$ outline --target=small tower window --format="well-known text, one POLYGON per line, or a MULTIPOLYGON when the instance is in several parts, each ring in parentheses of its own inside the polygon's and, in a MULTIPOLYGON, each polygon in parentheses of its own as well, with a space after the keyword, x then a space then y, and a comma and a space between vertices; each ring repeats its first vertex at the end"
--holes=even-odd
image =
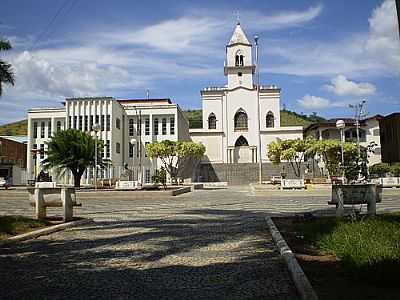
POLYGON ((266 116, 266 127, 269 128, 273 128, 274 126, 274 114, 270 111, 269 111, 266 116))
POLYGON ((235 66, 244 66, 244 57, 241 52, 240 50, 236 52, 235 59, 235 66))
POLYGON ((208 128, 211 129, 216 129, 216 117, 214 113, 211 113, 208 118, 208 128))
POLYGON ((241 77, 242 77, 242 72, 238 72, 238 76, 241 77))

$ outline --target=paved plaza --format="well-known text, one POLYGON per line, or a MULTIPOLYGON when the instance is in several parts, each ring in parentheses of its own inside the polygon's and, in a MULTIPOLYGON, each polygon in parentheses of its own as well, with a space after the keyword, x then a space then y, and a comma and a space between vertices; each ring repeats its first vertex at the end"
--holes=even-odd
MULTIPOLYGON (((147 299, 297 299, 296 292, 282 259, 279 255, 266 226, 264 219, 267 215, 282 215, 309 211, 319 214, 334 214, 334 208, 327 205, 331 191, 292 191, 258 190, 250 186, 239 186, 218 190, 201 190, 175 197, 133 198, 129 192, 80 192, 77 197, 83 206, 75 210, 77 216, 92 218, 95 222, 88 225, 67 230, 15 245, 0 247, 0 298, 37 299, 45 298, 66 299, 90 298, 147 299)), ((15 214, 32 216, 33 210, 28 203, 26 191, 0 191, 0 214, 15 214)), ((383 202, 377 205, 378 212, 391 211, 400 211, 400 189, 389 189, 384 192, 383 202)))

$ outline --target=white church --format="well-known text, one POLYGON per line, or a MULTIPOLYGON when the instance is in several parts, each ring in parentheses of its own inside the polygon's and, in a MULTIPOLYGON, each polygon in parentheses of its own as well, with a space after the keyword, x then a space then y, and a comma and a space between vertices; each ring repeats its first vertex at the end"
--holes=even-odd
POLYGON ((267 145, 278 139, 303 139, 303 130, 302 126, 280 127, 280 89, 274 85, 264 86, 260 85, 258 93, 255 81, 256 65, 253 59, 253 45, 249 40, 238 22, 231 38, 226 47, 226 59, 224 69, 224 74, 227 78, 227 85, 220 87, 206 87, 201 92, 202 99, 203 129, 190 129, 190 135, 193 141, 202 143, 207 148, 204 163, 256 163, 260 159, 264 162, 268 162, 267 153, 267 145), (258 156, 261 151, 261 158, 258 156))
MULTIPOLYGON (((253 60, 253 47, 238 22, 226 49, 226 58, 224 72, 228 79, 228 84, 222 87, 208 87, 201 91, 203 111, 203 129, 189 129, 189 124, 180 107, 169 99, 117 99, 110 97, 67 98, 62 106, 54 108, 32 108, 28 112, 27 177, 33 179, 42 168, 42 162, 46 157, 46 144, 56 131, 72 128, 92 133, 103 142, 105 148, 103 155, 113 163, 108 168, 100 171, 100 178, 118 178, 126 166, 133 171, 134 179, 149 183, 156 169, 161 167, 161 163, 146 156, 145 147, 152 142, 166 140, 190 140, 204 144, 206 148, 206 154, 201 163, 205 165, 259 162, 261 152, 261 162, 268 162, 267 147, 269 143, 278 139, 303 139, 303 127, 280 127, 280 89, 273 85, 260 87, 258 91, 254 81, 256 66, 253 60), (92 132, 96 123, 99 130, 92 132), (40 154, 34 155, 38 149, 40 154)), ((93 169, 88 169, 82 178, 82 185, 93 183, 93 169)), ((66 183, 71 181, 71 177, 67 176, 56 180, 66 183)))

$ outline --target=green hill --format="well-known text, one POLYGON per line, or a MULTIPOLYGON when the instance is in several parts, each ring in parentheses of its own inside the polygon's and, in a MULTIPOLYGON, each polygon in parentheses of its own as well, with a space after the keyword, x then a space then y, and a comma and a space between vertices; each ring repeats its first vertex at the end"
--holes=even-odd
MULTIPOLYGON (((317 122, 325 121, 325 119, 319 116, 314 113, 314 114, 308 116, 299 114, 298 113, 286 110, 282 110, 280 113, 281 119, 281 126, 301 126, 305 127, 312 123, 317 122)), ((190 128, 202 128, 202 112, 201 108, 196 110, 190 110, 184 111, 185 117, 189 120, 189 124, 190 128)))
POLYGON ((3 125, 0 126, 0 135, 27 135, 27 120, 23 120, 21 121, 20 121, 3 125))
MULTIPOLYGON (((325 119, 315 114, 309 115, 310 116, 302 115, 291 111, 285 110, 281 110, 281 126, 301 126, 305 127, 314 122, 326 121, 325 119)), ((27 120, 23 120, 16 122, 12 123, 3 125, 0 126, 0 135, 27 135, 27 120)), ((190 128, 202 128, 202 109, 195 109, 191 110, 183 111, 186 117, 189 121, 190 128)))

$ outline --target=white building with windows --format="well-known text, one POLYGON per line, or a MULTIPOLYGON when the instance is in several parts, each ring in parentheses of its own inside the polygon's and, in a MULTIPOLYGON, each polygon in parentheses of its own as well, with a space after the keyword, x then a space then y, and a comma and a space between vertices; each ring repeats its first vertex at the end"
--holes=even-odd
POLYGON ((280 127, 280 89, 274 85, 260 86, 259 93, 254 82, 256 68, 253 58, 253 46, 242 29, 240 23, 237 23, 235 30, 226 48, 226 58, 224 70, 224 74, 227 78, 227 85, 220 87, 207 87, 201 91, 203 111, 203 129, 190 129, 190 135, 193 141, 203 143, 206 148, 206 157, 203 163, 254 163, 259 161, 259 135, 261 138, 261 161, 268 162, 267 145, 278 139, 303 139, 303 130, 302 126, 290 127, 280 127))
MULTIPOLYGON (((50 140, 55 131, 73 128, 95 134, 92 129, 94 124, 99 124, 100 129, 97 133, 97 138, 103 141, 105 149, 103 155, 112 162, 109 168, 99 171, 98 178, 118 178, 127 166, 130 170, 134 181, 142 177, 144 182, 150 182, 154 171, 161 166, 159 161, 150 159, 146 156, 145 147, 148 143, 165 140, 189 140, 188 122, 177 104, 173 104, 170 99, 144 99, 118 100, 111 97, 90 97, 86 98, 67 98, 63 107, 55 108, 41 108, 28 110, 28 119, 27 174, 32 179, 42 169, 41 163, 46 157, 46 142, 50 140), (42 150, 35 161, 32 152, 33 148, 42 150)), ((91 169, 86 171, 82 179, 82 184, 92 184, 94 171, 91 169)), ((72 181, 71 175, 67 175, 62 178, 58 178, 57 181, 67 183, 72 181)), ((56 174, 51 174, 54 180, 56 174)))

